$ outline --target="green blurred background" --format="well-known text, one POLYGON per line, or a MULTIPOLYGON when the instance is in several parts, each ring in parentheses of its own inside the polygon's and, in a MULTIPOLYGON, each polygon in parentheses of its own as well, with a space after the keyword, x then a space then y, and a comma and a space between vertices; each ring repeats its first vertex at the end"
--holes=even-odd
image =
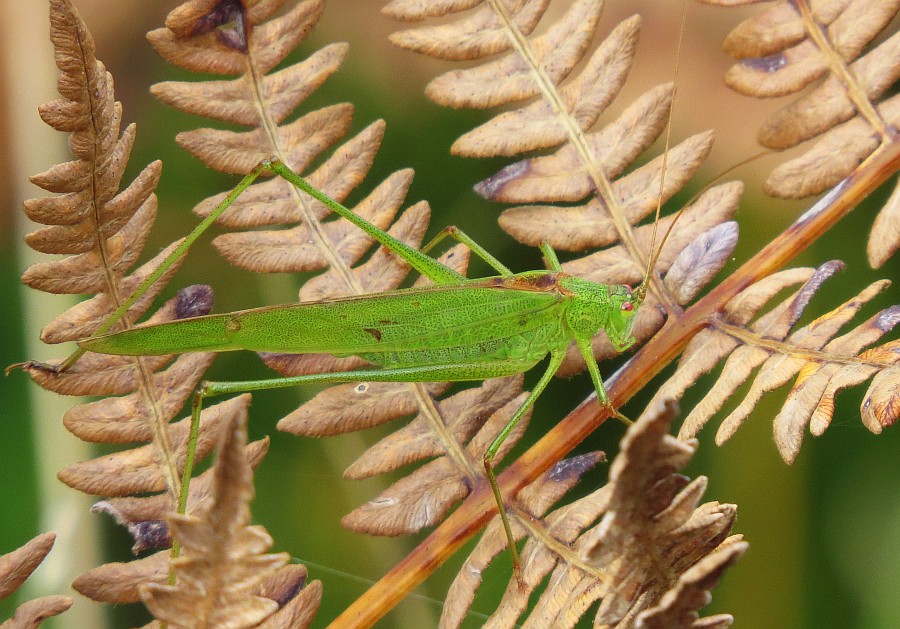
MULTIPOLYGON (((750 550, 716 590, 708 612, 732 612, 738 627, 809 627, 884 628, 900 626, 900 437, 895 429, 875 438, 859 423, 859 408, 863 387, 840 394, 833 424, 821 439, 807 438, 797 462, 788 468, 780 459, 771 440, 771 421, 786 391, 770 394, 732 440, 720 449, 712 442, 713 427, 700 433, 700 449, 688 473, 710 477, 706 499, 739 505, 736 529, 751 542, 750 550)), ((380 2, 331 0, 317 29, 288 61, 296 61, 332 41, 348 41, 352 47, 343 68, 297 111, 345 101, 356 105, 353 134, 380 117, 387 121, 386 137, 371 174, 351 202, 396 169, 411 167, 417 172, 407 203, 428 199, 434 211, 431 234, 450 222, 462 226, 515 270, 537 267, 536 251, 516 244, 497 227, 498 207, 475 196, 471 186, 509 161, 461 159, 448 154, 454 139, 486 118, 483 112, 451 111, 432 104, 422 93, 428 79, 458 66, 426 59, 391 47, 386 35, 403 26, 379 14, 380 2)), ((325 582, 324 601, 314 626, 323 626, 415 545, 416 538, 370 539, 340 528, 339 517, 377 494, 392 479, 380 478, 361 483, 341 480, 341 471, 392 426, 326 440, 301 439, 274 431, 274 423, 312 391, 256 394, 251 413, 251 436, 272 435, 272 449, 258 471, 254 516, 275 538, 277 548, 311 563, 310 575, 325 582)), ((61 410, 37 406, 25 377, 18 372, 0 382, 6 425, 0 444, 0 552, 9 551, 49 527, 61 534, 53 556, 59 563, 39 569, 29 595, 63 591, 77 552, 95 552, 106 561, 127 561, 129 537, 104 517, 88 515, 89 504, 57 482, 54 474, 66 463, 109 451, 81 444, 60 428, 61 410), (99 543, 89 542, 88 526, 98 527, 99 543)), ((3 98, 0 102, 0 215, 1 365, 36 356, 23 338, 64 308, 64 298, 50 298, 26 313, 18 277, 27 264, 16 234, 21 198, 38 194, 24 179, 67 157, 64 137, 42 126, 34 110, 39 103, 57 97, 44 3, 1 2, 3 98)), ((204 197, 231 187, 237 179, 211 171, 176 147, 176 132, 215 124, 170 110, 149 96, 148 86, 162 80, 197 78, 161 62, 142 35, 161 24, 172 3, 76 1, 97 42, 98 56, 114 75, 126 122, 138 122, 138 137, 130 168, 131 177, 152 159, 163 159, 159 217, 147 254, 187 232, 196 221, 189 209, 204 197)), ((726 90, 720 79, 729 62, 719 48, 723 37, 749 11, 726 11, 689 3, 674 125, 674 140, 713 127, 718 138, 714 153, 690 193, 724 169, 755 152, 754 131, 778 102, 755 102, 726 90)), ((847 299, 873 279, 898 275, 896 261, 876 272, 869 269, 862 252, 875 210, 888 196, 883 189, 794 263, 814 266, 837 256, 847 263, 846 270, 827 283, 813 301, 804 322, 847 299)), ((681 2, 615 0, 606 4, 600 37, 627 15, 642 13, 644 25, 634 72, 613 110, 618 111, 649 86, 672 78, 681 2)), ((216 290, 218 311, 292 301, 303 277, 262 277, 229 268, 206 246, 198 246, 168 292, 192 283, 210 283, 216 290)), ((809 204, 774 201, 761 194, 761 176, 777 161, 768 159, 736 173, 748 186, 739 214, 741 242, 723 274, 733 270, 799 215, 809 204)), ((378 626, 436 626, 440 601, 464 551, 378 626)), ((542 399, 524 442, 528 444, 566 413, 568 400, 584 398, 591 390, 587 377, 558 382, 542 399)), ((100 607, 76 596, 76 608, 48 626, 135 626, 147 620, 138 606, 115 607, 103 621, 91 616, 100 607)), ((267 373, 252 355, 221 356, 211 374, 232 379, 267 373)), ((505 564, 493 569, 473 608, 489 612, 509 572, 505 564)), ((614 451, 622 430, 607 425, 580 449, 614 451)), ((859 321, 898 300, 895 287, 864 309, 859 321)), ((605 480, 605 465, 583 483, 584 493, 605 480)), ((683 402, 688 409, 711 379, 698 383, 683 402)), ((647 397, 633 400, 624 412, 638 415, 647 397)), ((9 617, 17 600, 0 603, 2 617, 9 617)), ((480 626, 484 619, 473 614, 469 626, 480 626)), ((568 3, 556 0, 554 16, 568 3)))

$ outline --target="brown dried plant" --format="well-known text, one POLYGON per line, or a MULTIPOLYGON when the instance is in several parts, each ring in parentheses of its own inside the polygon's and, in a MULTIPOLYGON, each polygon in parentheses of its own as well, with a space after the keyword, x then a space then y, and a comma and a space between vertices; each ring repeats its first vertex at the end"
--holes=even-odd
MULTIPOLYGON (((900 119, 900 101, 897 96, 884 97, 900 75, 900 33, 895 33, 874 45, 869 46, 896 15, 899 4, 893 0, 866 2, 798 2, 795 7, 780 1, 737 26, 723 43, 727 53, 740 61, 726 73, 726 84, 742 94, 763 98, 804 93, 801 97, 771 114, 758 133, 759 144, 777 150, 789 149, 815 138, 817 142, 801 156, 783 163, 772 172, 765 184, 767 193, 781 198, 804 198, 824 191, 840 182, 875 153, 896 142, 896 128, 900 119)), ((900 193, 895 189, 890 201, 881 209, 871 229, 867 250, 870 264, 877 269, 891 257, 900 242, 900 193)), ((740 1, 701 0, 713 4, 748 4, 740 1)))
MULTIPOLYGON (((36 537, 21 547, 0 557, 0 600, 6 599, 19 588, 49 553, 55 541, 55 534, 45 533, 36 537)), ((61 614, 73 605, 72 599, 66 596, 52 595, 32 600, 22 604, 17 608, 14 616, 0 625, 4 629, 32 629, 40 626, 43 620, 61 614)))
MULTIPOLYGON (((742 60, 728 76, 729 84, 755 97, 794 93, 829 76, 770 120, 759 135, 764 145, 781 149, 821 136, 808 153, 777 168, 766 188, 777 196, 806 196, 836 187, 764 249, 697 299, 730 258, 736 244, 741 182, 723 183, 704 190, 681 212, 639 225, 685 186, 706 159, 714 134, 699 132, 638 167, 635 163, 664 132, 674 96, 671 84, 654 86, 597 127, 628 77, 638 40, 640 17, 626 19, 600 36, 601 0, 574 0, 549 20, 550 0, 393 0, 382 11, 399 20, 444 19, 392 34, 395 45, 447 61, 470 63, 434 78, 425 93, 441 106, 504 110, 454 142, 451 152, 464 157, 516 157, 514 161, 475 187, 479 195, 514 207, 503 210, 499 224, 518 241, 573 252, 563 266, 566 272, 606 284, 639 284, 659 233, 667 233, 634 329, 642 348, 606 385, 618 408, 681 353, 678 367, 627 433, 610 469, 609 483, 584 497, 555 506, 604 455, 599 453, 563 458, 605 420, 608 411, 589 398, 499 475, 515 537, 525 539, 521 579, 513 578, 486 626, 573 626, 600 600, 593 619, 597 627, 726 627, 729 615, 698 616, 723 572, 748 546, 731 532, 736 505, 700 502, 707 480, 679 474, 698 447, 694 435, 759 368, 749 392, 719 427, 718 443, 731 436, 765 392, 795 381, 774 423, 776 444, 785 461, 795 460, 806 427, 820 435, 831 421, 837 391, 872 380, 861 407, 863 423, 876 434, 897 420, 898 342, 881 339, 899 322, 900 306, 884 309, 841 335, 842 328, 889 283, 876 282, 838 307, 795 330, 811 297, 842 264, 780 270, 898 168, 895 97, 879 101, 896 80, 900 64, 897 34, 871 44, 900 8, 899 1, 778 2, 731 34, 725 49, 742 60), (668 435, 677 399, 727 356, 716 382, 683 422, 678 440, 668 435), (795 293, 769 307, 784 290, 799 285, 795 293)), ((65 394, 119 396, 76 407, 63 419, 73 435, 99 443, 150 443, 62 470, 59 478, 76 489, 108 498, 95 505, 129 528, 138 552, 182 542, 183 556, 173 560, 167 549, 129 563, 103 565, 79 577, 75 588, 96 601, 146 602, 161 626, 307 626, 318 604, 321 584, 305 585, 305 571, 267 552, 272 538, 249 523, 253 468, 266 453, 268 441, 246 444, 247 394, 203 410, 197 443, 199 459, 221 442, 216 463, 191 483, 186 515, 176 515, 189 423, 171 423, 213 359, 209 353, 158 358, 115 358, 88 354, 62 375, 34 363, 25 366, 40 385, 65 394)), ((461 625, 481 585, 482 572, 506 546, 480 460, 483 452, 524 398, 521 375, 453 391, 448 383, 348 384, 328 388, 277 422, 279 430, 314 437, 350 432, 413 416, 351 463, 344 476, 356 479, 407 469, 405 476, 342 519, 352 530, 386 536, 438 527, 428 538, 333 622, 333 626, 366 626, 376 621, 475 533, 485 530, 454 581, 440 623, 447 628, 461 625)), ((295 116, 293 111, 342 65, 347 45, 328 44, 296 63, 283 63, 319 21, 325 0, 192 0, 177 7, 148 39, 164 59, 189 71, 237 78, 158 83, 151 92, 171 107, 245 130, 203 128, 179 133, 177 142, 211 169, 242 175, 274 155, 338 202, 350 196, 369 172, 385 131, 379 120, 332 150, 351 128, 352 104, 329 105, 295 116)), ((44 341, 61 342, 90 336, 180 243, 176 242, 130 275, 154 219, 160 164, 155 161, 121 192, 118 187, 135 137, 133 124, 121 134, 111 78, 94 56, 93 42, 68 0, 51 0, 51 14, 62 98, 41 108, 43 120, 70 135, 75 159, 32 179, 59 197, 31 200, 25 212, 48 227, 28 236, 35 250, 70 256, 28 269, 23 280, 39 290, 95 295, 47 326, 44 341)), ((254 273, 320 273, 301 285, 300 301, 391 291, 409 281, 405 262, 279 178, 253 184, 217 221, 227 231, 212 242, 226 261, 254 273)), ((421 201, 397 216, 413 177, 408 168, 389 175, 351 209, 406 243, 419 247, 428 227, 429 207, 421 201)), ((264 354, 264 363, 286 376, 355 369, 364 361, 323 355, 264 354)), ((876 221, 869 249, 873 266, 885 263, 900 239, 897 193, 876 221)), ((208 288, 183 289, 146 320, 156 322, 198 314, 212 307, 208 288)), ((119 326, 130 326, 147 312, 175 271, 174 267, 129 309, 119 326)), ((464 274, 469 251, 456 245, 440 259, 464 274)), ((617 353, 602 333, 592 343, 598 360, 617 353)), ((194 211, 205 218, 225 197, 225 191, 198 204, 194 211)), ((527 417, 504 444, 498 462, 526 432, 527 417)), ((563 363, 566 376, 585 367, 575 350, 563 363)))

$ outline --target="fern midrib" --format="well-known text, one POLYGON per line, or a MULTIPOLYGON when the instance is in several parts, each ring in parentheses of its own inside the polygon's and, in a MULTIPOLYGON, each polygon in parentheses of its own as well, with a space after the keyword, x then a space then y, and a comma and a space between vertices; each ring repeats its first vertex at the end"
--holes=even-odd
POLYGON ((745 345, 760 347, 769 350, 774 353, 796 358, 802 358, 811 362, 862 366, 884 369, 896 366, 894 362, 862 358, 858 356, 844 355, 826 351, 800 347, 787 342, 764 338, 742 327, 727 323, 716 318, 711 318, 711 325, 720 331, 738 340, 745 345))
MULTIPOLYGON (((93 226, 96 237, 96 244, 101 260, 108 293, 118 309, 122 302, 120 280, 112 270, 106 239, 101 230, 101 224, 97 175, 97 165, 99 161, 99 152, 97 140, 100 135, 101 126, 97 113, 100 109, 97 101, 105 96, 105 92, 95 99, 91 88, 91 73, 88 64, 90 60, 94 60, 94 72, 98 70, 93 55, 89 55, 82 39, 80 29, 76 28, 74 32, 79 49, 83 82, 89 103, 93 140, 91 147, 91 199, 93 226)), ((178 495, 182 492, 166 422, 160 408, 152 383, 152 374, 142 357, 133 357, 132 362, 137 366, 138 386, 142 397, 151 415, 151 427, 153 438, 160 460, 160 469, 173 505, 177 503, 178 495)), ((125 328, 133 327, 127 314, 121 319, 125 328)))
MULTIPOLYGON (((363 291, 350 270, 340 257, 334 254, 334 246, 324 232, 321 224, 314 216, 306 200, 295 187, 290 186, 291 193, 295 200, 295 204, 300 208, 303 220, 308 226, 317 246, 326 258, 329 266, 337 271, 341 276, 345 284, 351 287, 357 295, 363 291)), ((253 47, 249 47, 246 57, 249 73, 254 105, 258 112, 261 127, 266 135, 273 150, 273 155, 285 163, 290 165, 278 134, 278 126, 269 113, 263 89, 264 76, 260 72, 253 51, 253 47)))

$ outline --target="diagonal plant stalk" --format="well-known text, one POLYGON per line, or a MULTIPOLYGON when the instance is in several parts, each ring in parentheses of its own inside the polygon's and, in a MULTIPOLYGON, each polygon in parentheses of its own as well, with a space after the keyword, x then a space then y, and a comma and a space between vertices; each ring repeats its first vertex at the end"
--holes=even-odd
MULTIPOLYGON (((633 356, 626 365, 607 381, 607 390, 614 407, 620 407, 677 356, 685 346, 727 302, 755 281, 783 267, 834 226, 862 200, 900 169, 900 141, 895 140, 878 151, 852 174, 823 197, 789 227, 743 265, 684 312, 672 315, 665 326, 633 356)), ((495 508, 490 487, 483 483, 425 540, 332 622, 329 627, 368 627, 383 616, 493 518, 495 508)), ((504 496, 513 496, 568 453, 607 419, 609 412, 598 404, 592 394, 525 453, 498 475, 498 481, 504 496)))

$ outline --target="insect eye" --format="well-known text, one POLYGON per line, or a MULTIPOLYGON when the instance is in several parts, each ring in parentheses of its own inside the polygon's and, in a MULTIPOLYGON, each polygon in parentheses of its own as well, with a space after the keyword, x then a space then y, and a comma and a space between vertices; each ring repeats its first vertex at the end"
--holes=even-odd
POLYGON ((620 307, 622 311, 630 312, 634 310, 634 305, 631 301, 627 301, 622 303, 620 307))

